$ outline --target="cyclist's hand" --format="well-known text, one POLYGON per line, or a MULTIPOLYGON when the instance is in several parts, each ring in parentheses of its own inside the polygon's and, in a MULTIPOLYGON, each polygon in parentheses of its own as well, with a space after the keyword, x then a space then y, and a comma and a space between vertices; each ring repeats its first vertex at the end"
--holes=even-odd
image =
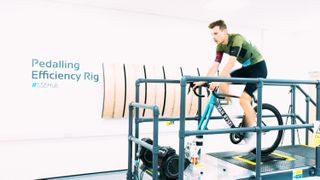
POLYGON ((219 84, 221 83, 218 82, 211 82, 210 85, 209 90, 213 91, 218 88, 219 88, 219 84))
POLYGON ((197 81, 199 82, 194 82, 193 85, 192 89, 193 91, 198 87, 203 85, 206 83, 203 81, 197 81))

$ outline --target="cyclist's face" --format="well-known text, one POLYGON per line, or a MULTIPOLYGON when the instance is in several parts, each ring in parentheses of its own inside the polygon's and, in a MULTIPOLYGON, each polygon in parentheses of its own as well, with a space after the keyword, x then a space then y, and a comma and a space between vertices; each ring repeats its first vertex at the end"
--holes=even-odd
POLYGON ((226 39, 227 31, 226 29, 222 30, 221 30, 219 26, 215 26, 215 27, 211 29, 211 34, 213 39, 216 43, 217 44, 222 44, 220 43, 227 44, 226 39))

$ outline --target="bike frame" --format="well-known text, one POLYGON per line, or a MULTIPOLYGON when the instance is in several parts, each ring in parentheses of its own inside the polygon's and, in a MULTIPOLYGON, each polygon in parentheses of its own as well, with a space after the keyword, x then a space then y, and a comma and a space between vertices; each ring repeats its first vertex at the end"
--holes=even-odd
POLYGON ((230 128, 234 128, 236 127, 233 122, 229 116, 223 108, 217 97, 216 98, 211 90, 210 94, 210 98, 208 103, 205 108, 198 125, 198 130, 206 130, 212 114, 214 106, 216 108, 225 121, 229 126, 230 128))

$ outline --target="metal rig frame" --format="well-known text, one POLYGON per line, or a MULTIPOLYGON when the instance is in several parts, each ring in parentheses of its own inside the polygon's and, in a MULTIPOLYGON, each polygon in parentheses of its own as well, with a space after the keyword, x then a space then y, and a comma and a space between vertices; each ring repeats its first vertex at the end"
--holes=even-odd
MULTIPOLYGON (((256 146, 256 161, 255 176, 246 178, 244 179, 255 179, 259 180, 266 179, 282 179, 288 176, 287 172, 274 173, 262 175, 260 166, 261 160, 261 135, 263 131, 278 130, 282 130, 291 129, 291 142, 293 146, 295 142, 295 129, 306 129, 306 142, 308 142, 308 130, 313 128, 313 124, 309 124, 309 107, 310 101, 316 108, 316 120, 320 121, 320 80, 287 80, 255 78, 228 78, 212 77, 190 76, 184 76, 179 80, 147 79, 139 79, 136 81, 135 102, 130 103, 129 108, 129 121, 128 144, 128 163, 127 180, 136 180, 138 169, 138 156, 137 158, 138 144, 152 151, 153 155, 153 172, 158 172, 158 161, 159 147, 158 143, 159 129, 158 131, 159 121, 167 121, 169 118, 159 118, 159 109, 157 105, 147 105, 139 102, 140 92, 139 88, 141 83, 169 83, 180 84, 180 117, 176 118, 170 118, 171 121, 180 121, 179 136, 179 180, 183 180, 184 164, 184 157, 185 137, 201 135, 209 135, 230 133, 243 132, 256 132, 257 139, 256 146), (189 82, 196 82, 194 81, 219 82, 227 82, 244 84, 247 83, 256 83, 258 88, 257 105, 257 126, 249 128, 232 128, 205 130, 186 130, 185 127, 186 120, 196 120, 199 118, 200 114, 196 117, 186 117, 186 87, 189 82), (261 124, 262 99, 263 87, 266 86, 291 86, 291 114, 281 115, 291 117, 291 125, 274 126, 262 127, 261 124), (144 122, 153 122, 153 146, 139 139, 139 124, 144 122), (306 97, 306 120, 304 121, 300 116, 296 114, 295 105, 295 98, 297 89, 306 97), (310 96, 298 85, 316 85, 316 102, 311 99, 310 96), (139 108, 150 109, 153 113, 153 118, 139 118, 139 108), (133 163, 133 142, 135 143, 134 156, 134 166, 133 163), (296 124, 296 119, 300 120, 302 124, 296 124), (133 117, 135 117, 135 125, 133 128, 133 117), (136 113, 132 113, 134 109, 136 113), (135 130, 134 135, 133 134, 133 129, 135 130)), ((315 150, 316 158, 316 163, 314 167, 308 167, 303 169, 303 177, 316 176, 320 176, 320 146, 317 146, 315 150)), ((158 179, 159 173, 152 173, 153 178, 154 180, 158 179)), ((198 105, 198 111, 201 112, 201 98, 199 98, 198 105)))

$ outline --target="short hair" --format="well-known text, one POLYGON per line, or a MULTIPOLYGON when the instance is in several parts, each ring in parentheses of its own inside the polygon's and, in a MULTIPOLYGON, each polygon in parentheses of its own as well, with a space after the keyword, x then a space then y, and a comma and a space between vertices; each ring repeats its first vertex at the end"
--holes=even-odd
POLYGON ((211 23, 210 23, 208 27, 211 29, 212 29, 217 26, 219 26, 220 30, 228 29, 227 28, 227 26, 223 20, 219 20, 215 21, 211 23))

